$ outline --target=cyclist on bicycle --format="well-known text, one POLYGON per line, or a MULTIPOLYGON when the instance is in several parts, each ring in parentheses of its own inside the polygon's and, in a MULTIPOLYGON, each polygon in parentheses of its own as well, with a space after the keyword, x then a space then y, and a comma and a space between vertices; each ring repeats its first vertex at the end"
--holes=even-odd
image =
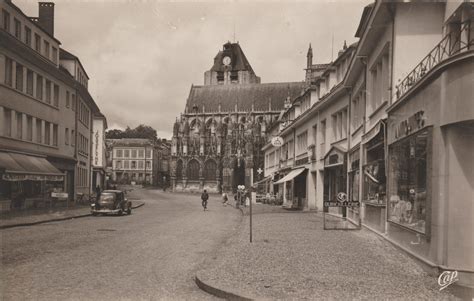
POLYGON ((207 209, 207 205, 209 196, 206 190, 204 190, 201 196, 202 201, 202 205, 204 209, 204 211, 207 209))

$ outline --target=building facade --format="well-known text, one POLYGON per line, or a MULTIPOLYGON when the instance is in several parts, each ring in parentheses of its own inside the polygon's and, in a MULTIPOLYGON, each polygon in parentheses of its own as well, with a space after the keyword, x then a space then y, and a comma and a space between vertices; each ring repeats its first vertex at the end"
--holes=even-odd
POLYGON ((280 121, 283 127, 271 129, 283 140, 282 147, 275 147, 268 142, 265 147, 266 176, 274 180, 266 187, 284 192, 285 200, 298 208, 321 209, 352 223, 359 224, 380 234, 421 261, 436 274, 446 270, 458 270, 459 284, 474 286, 474 272, 472 227, 474 170, 471 166, 474 131, 473 66, 474 56, 473 3, 464 2, 409 3, 377 1, 364 9, 356 35, 360 42, 344 49, 338 57, 325 71, 305 75, 311 84, 307 91, 284 112, 280 121), (349 200, 360 203, 360 207, 346 208, 326 208, 324 201, 335 201, 339 193, 345 194, 349 200), (305 97, 310 99, 310 108, 301 111, 305 97), (318 91, 313 104, 311 91, 318 91), (308 145, 308 155, 300 148, 308 145), (309 174, 314 181, 303 180, 309 174), (311 157, 311 163, 306 163, 306 156, 311 157), (291 169, 287 171, 285 164, 291 164, 291 169), (423 31, 416 30, 423 24, 423 31))
POLYGON ((51 192, 67 193, 67 199, 74 200, 78 192, 88 193, 90 189, 90 159, 89 155, 81 157, 80 152, 89 154, 85 147, 78 150, 79 146, 87 145, 91 139, 92 115, 100 111, 87 90, 87 83, 80 80, 79 76, 71 72, 65 67, 67 63, 61 53, 60 42, 54 35, 54 3, 46 2, 39 2, 39 17, 28 17, 12 1, 2 0, 0 4, 1 22, 0 37, 0 144, 2 160, 0 160, 1 186, 2 198, 11 202, 10 208, 26 208, 36 206, 43 206, 45 202, 50 200, 51 192), (83 110, 82 101, 76 101, 87 97, 88 114, 82 114, 83 110), (89 130, 81 129, 78 121, 80 117, 80 123, 89 130), (83 185, 78 189, 77 181, 82 181, 83 185), (79 131, 84 138, 79 139, 79 131))
POLYGON ((111 168, 110 169, 111 174, 109 176, 113 183, 126 184, 130 184, 134 183, 139 184, 153 184, 157 175, 156 169, 157 163, 155 144, 151 141, 147 139, 131 138, 123 138, 121 139, 107 139, 111 168))
POLYGON ((302 92, 306 83, 276 83, 260 84, 260 78, 256 76, 238 43, 226 43, 216 56, 213 67, 205 73, 205 86, 192 86, 184 111, 174 124, 171 151, 171 182, 173 191, 200 191, 206 188, 209 192, 230 191, 235 190, 238 185, 244 185, 248 187, 261 176, 257 171, 263 168, 263 154, 260 148, 264 145, 268 127, 277 119, 285 103, 289 102, 302 92))
POLYGON ((106 178, 106 168, 107 164, 106 155, 107 153, 105 139, 105 132, 107 128, 107 122, 105 117, 101 114, 97 114, 93 117, 92 150, 92 178, 91 185, 93 189, 98 186, 103 189, 107 187, 106 178))

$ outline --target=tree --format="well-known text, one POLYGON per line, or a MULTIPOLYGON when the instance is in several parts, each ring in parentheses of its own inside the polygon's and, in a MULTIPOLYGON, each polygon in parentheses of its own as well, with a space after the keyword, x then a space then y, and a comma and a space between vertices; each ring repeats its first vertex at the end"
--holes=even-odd
POLYGON ((149 126, 142 124, 133 129, 128 126, 124 131, 117 129, 112 129, 106 132, 106 138, 109 139, 134 138, 139 138, 148 139, 154 142, 158 141, 157 133, 155 129, 149 126))
POLYGON ((105 134, 107 139, 119 139, 123 138, 123 131, 122 131, 119 129, 111 129, 105 132, 107 133, 105 134))

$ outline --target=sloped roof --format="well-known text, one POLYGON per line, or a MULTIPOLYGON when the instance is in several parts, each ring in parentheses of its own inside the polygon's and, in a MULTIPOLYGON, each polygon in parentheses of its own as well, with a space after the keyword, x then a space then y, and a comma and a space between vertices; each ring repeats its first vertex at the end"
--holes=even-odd
POLYGON ((216 85, 196 86, 192 86, 190 92, 186 105, 189 113, 192 113, 194 105, 198 107, 198 112, 203 112, 203 105, 206 112, 218 112, 219 104, 221 105, 221 112, 234 112, 236 103, 238 111, 251 111, 253 103, 253 111, 268 111, 271 103, 271 111, 279 111, 283 109, 285 100, 289 95, 292 100, 301 94, 306 84, 303 82, 285 82, 283 83, 247 84, 216 85))
POLYGON ((241 48, 238 43, 231 43, 229 42, 223 45, 223 51, 219 51, 214 59, 214 64, 211 68, 211 71, 225 71, 222 61, 225 56, 229 56, 231 58, 231 62, 230 66, 232 71, 249 71, 254 74, 254 72, 249 62, 241 48))

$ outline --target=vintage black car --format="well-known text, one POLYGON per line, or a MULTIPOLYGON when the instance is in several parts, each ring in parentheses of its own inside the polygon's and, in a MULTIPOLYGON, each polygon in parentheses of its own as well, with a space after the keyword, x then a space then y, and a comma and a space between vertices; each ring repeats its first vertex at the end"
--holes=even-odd
POLYGON ((103 214, 107 214, 111 213, 121 215, 125 212, 128 214, 131 214, 132 206, 131 201, 128 201, 123 191, 119 190, 104 190, 101 194, 99 199, 95 203, 91 204, 91 213, 94 215, 103 214))

